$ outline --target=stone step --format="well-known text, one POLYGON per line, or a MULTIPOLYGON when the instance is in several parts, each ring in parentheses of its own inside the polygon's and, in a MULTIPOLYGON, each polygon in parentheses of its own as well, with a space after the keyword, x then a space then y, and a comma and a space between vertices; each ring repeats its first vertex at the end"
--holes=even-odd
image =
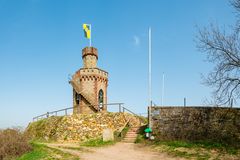
POLYGON ((137 136, 137 134, 126 134, 125 138, 127 136, 137 136))
POLYGON ((127 132, 127 134, 138 134, 135 132, 127 132))
POLYGON ((136 138, 138 136, 125 136, 125 138, 136 138))
POLYGON ((126 137, 123 139, 136 139, 138 137, 126 137))
POLYGON ((134 143, 135 141, 135 139, 124 139, 123 142, 130 142, 134 143))
POLYGON ((124 140, 121 142, 128 143, 134 143, 136 141, 124 141, 124 140))
POLYGON ((133 134, 137 134, 137 132, 128 132, 126 133, 133 134))
POLYGON ((136 139, 138 137, 126 137, 123 139, 136 139))
POLYGON ((137 139, 135 138, 125 138, 127 139, 123 139, 123 141, 135 141, 137 139))
POLYGON ((121 141, 124 143, 134 143, 136 141, 121 141))
POLYGON ((133 135, 135 136, 124 136, 127 137, 134 138, 135 137, 136 139, 137 135, 133 135))
POLYGON ((135 138, 129 138, 127 139, 122 140, 124 141, 135 141, 137 139, 135 138))
POLYGON ((139 127, 133 127, 129 129, 124 138, 122 141, 122 142, 127 143, 134 143, 137 137, 137 133, 139 129, 139 127))
POLYGON ((137 134, 126 134, 126 136, 137 136, 137 134))

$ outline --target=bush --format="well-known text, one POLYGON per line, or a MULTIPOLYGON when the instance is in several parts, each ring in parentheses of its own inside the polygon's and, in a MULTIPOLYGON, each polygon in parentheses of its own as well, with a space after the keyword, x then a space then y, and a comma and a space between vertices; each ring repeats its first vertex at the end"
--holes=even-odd
POLYGON ((0 160, 6 159, 10 159, 16 157, 17 157, 31 150, 32 149, 30 145, 28 143, 28 137, 19 130, 21 129, 7 129, 3 130, 0 130, 0 160))

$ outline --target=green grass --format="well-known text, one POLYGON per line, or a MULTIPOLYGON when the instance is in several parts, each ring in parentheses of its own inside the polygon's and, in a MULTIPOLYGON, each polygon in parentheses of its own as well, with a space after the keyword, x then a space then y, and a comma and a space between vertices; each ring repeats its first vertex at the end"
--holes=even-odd
POLYGON ((155 144, 162 144, 170 147, 174 149, 177 148, 181 147, 188 148, 203 148, 209 150, 213 149, 217 149, 222 151, 226 151, 229 154, 237 154, 238 150, 238 149, 228 145, 214 142, 208 141, 198 141, 194 142, 178 141, 158 141, 160 142, 155 142, 155 144))
POLYGON ((142 143, 145 139, 143 135, 138 134, 136 138, 135 143, 142 143))
POLYGON ((101 139, 92 139, 90 140, 89 140, 80 144, 81 146, 92 147, 99 147, 104 146, 116 144, 115 143, 114 141, 104 141, 101 139))
POLYGON ((145 144, 149 144, 153 146, 156 149, 160 151, 166 152, 172 155, 189 159, 193 158, 199 160, 216 159, 226 159, 223 157, 238 157, 240 156, 239 149, 225 144, 218 143, 207 141, 188 142, 186 141, 167 141, 149 142, 145 141, 145 144))
POLYGON ((50 148, 43 144, 38 143, 34 142, 32 143, 31 143, 33 147, 33 151, 30 152, 25 154, 18 158, 16 159, 19 160, 58 160, 62 159, 69 160, 79 160, 79 158, 75 156, 71 155, 67 153, 65 153, 57 149, 50 148))
POLYGON ((30 152, 25 154, 16 160, 26 160, 37 159, 35 160, 41 159, 45 157, 47 157, 48 153, 47 152, 44 148, 45 148, 45 146, 41 144, 32 143, 33 149, 34 150, 30 152))

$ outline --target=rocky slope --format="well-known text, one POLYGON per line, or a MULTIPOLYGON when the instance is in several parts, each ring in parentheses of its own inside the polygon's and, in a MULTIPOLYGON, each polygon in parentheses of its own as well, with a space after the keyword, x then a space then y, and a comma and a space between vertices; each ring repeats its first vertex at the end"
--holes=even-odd
POLYGON ((139 125, 139 119, 131 114, 123 113, 98 113, 96 114, 76 114, 68 116, 54 116, 34 122, 30 123, 26 130, 26 131, 32 138, 37 139, 47 140, 60 141, 82 141, 93 138, 101 138, 103 129, 110 128, 114 131, 118 131, 122 129, 129 120, 129 125, 134 127, 139 125))

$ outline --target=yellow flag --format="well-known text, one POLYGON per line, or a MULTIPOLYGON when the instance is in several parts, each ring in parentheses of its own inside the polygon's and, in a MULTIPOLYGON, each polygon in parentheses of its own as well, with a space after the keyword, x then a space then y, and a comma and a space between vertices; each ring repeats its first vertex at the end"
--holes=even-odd
POLYGON ((88 24, 83 24, 83 28, 85 37, 88 39, 92 38, 91 37, 91 34, 90 25, 88 24))

